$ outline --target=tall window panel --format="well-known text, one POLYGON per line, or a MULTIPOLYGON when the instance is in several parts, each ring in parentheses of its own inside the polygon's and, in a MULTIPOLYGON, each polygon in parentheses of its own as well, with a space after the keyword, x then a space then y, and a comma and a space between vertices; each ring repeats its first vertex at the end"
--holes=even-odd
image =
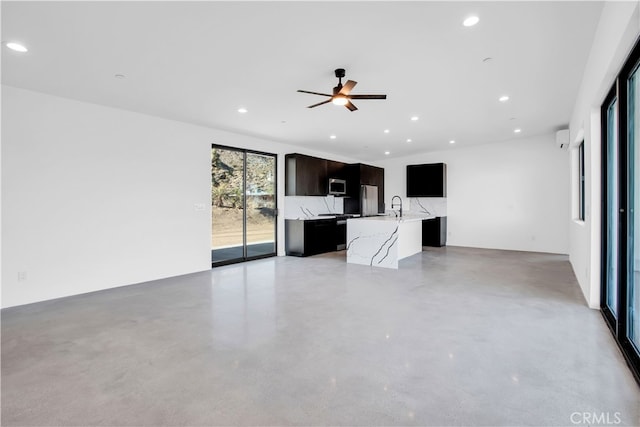
POLYGON ((640 194, 640 151, 637 144, 640 139, 640 44, 636 44, 603 104, 601 109, 602 125, 602 253, 602 295, 601 304, 602 312, 634 374, 640 383, 640 194))
POLYGON ((636 66, 628 80, 628 119, 627 164, 626 170, 627 182, 627 224, 626 228, 627 260, 626 278, 627 296, 627 334, 631 344, 636 350, 640 349, 640 197, 637 193, 640 189, 640 152, 637 148, 637 142, 640 138, 640 72, 636 66))
POLYGON ((578 219, 584 221, 585 219, 585 158, 584 141, 582 141, 579 146, 578 151, 578 183, 579 187, 578 190, 579 194, 578 207, 578 219))
POLYGON ((276 255, 277 218, 276 191, 276 154, 263 153, 237 148, 213 145, 211 152, 211 204, 212 216, 211 239, 211 254, 212 266, 221 265, 276 255))
POLYGON ((606 129, 604 133, 605 141, 604 161, 606 170, 605 202, 606 206, 604 218, 606 231, 605 236, 605 294, 606 307, 611 313, 613 317, 617 317, 618 285, 618 256, 619 210, 618 195, 619 191, 618 178, 618 147, 617 100, 614 96, 608 104, 605 111, 605 123, 606 129))

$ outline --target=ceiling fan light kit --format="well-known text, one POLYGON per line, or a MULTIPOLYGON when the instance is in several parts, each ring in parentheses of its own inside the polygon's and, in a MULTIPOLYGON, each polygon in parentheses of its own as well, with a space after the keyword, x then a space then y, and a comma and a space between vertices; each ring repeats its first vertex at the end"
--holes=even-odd
POLYGON ((347 104, 348 100, 345 96, 337 95, 332 98, 332 103, 336 105, 343 106, 347 104))
POLYGON ((349 79, 343 86, 342 82, 342 78, 345 77, 345 69, 339 68, 335 70, 335 75, 339 80, 338 85, 333 88, 332 95, 324 93, 302 90, 298 90, 298 92, 311 94, 329 97, 329 99, 309 106, 306 108, 312 108, 331 102, 335 105, 344 106, 351 111, 359 109, 350 101, 354 99, 386 99, 386 95, 352 95, 351 91, 355 86, 358 83, 349 79))

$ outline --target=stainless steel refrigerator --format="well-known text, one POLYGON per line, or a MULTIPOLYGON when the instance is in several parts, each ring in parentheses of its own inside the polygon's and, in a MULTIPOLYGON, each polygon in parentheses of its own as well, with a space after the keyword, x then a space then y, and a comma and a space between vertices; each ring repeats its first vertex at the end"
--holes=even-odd
POLYGON ((378 213, 378 187, 369 185, 362 185, 360 193, 361 199, 361 216, 376 216, 378 213))

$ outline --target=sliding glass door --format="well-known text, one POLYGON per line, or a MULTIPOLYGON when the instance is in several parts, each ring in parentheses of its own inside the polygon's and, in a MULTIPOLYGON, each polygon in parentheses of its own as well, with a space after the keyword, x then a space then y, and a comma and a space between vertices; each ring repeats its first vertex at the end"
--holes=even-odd
POLYGON ((603 110, 603 173, 605 184, 603 188, 603 198, 605 205, 603 212, 604 232, 603 237, 604 241, 603 252, 604 257, 603 268, 605 292, 603 310, 611 327, 615 327, 617 316, 618 288, 618 272, 619 210, 618 195, 619 191, 618 176, 618 165, 619 161, 618 152, 617 100, 615 88, 609 94, 603 110))
POLYGON ((628 94, 628 137, 626 149, 626 183, 627 191, 626 234, 625 238, 626 246, 626 278, 627 326, 626 334, 635 352, 639 355, 640 343, 640 194, 640 150, 636 141, 640 141, 640 60, 636 60, 636 63, 628 78, 627 90, 628 94))
POLYGON ((246 207, 245 211, 246 217, 245 227, 246 239, 246 256, 250 258, 268 255, 275 255, 276 249, 275 243, 276 231, 276 194, 275 190, 276 168, 276 156, 249 152, 246 155, 246 207))
POLYGON ((603 314, 635 375, 640 379, 640 194, 640 150, 637 145, 640 140, 640 45, 636 45, 605 101, 601 109, 602 123, 602 156, 603 164, 602 199, 603 203, 602 244, 602 291, 601 306, 603 314))
POLYGON ((212 266, 276 255, 276 155, 228 147, 213 145, 211 152, 211 167, 212 179, 211 196, 212 218, 211 251, 212 266))

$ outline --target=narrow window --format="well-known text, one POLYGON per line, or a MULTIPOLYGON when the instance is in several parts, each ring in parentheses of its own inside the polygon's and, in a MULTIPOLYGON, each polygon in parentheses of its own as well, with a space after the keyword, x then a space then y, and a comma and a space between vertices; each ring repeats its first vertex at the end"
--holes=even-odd
POLYGON ((584 221, 585 219, 585 163, 584 144, 584 140, 579 144, 578 151, 578 187, 579 200, 578 219, 584 221))

